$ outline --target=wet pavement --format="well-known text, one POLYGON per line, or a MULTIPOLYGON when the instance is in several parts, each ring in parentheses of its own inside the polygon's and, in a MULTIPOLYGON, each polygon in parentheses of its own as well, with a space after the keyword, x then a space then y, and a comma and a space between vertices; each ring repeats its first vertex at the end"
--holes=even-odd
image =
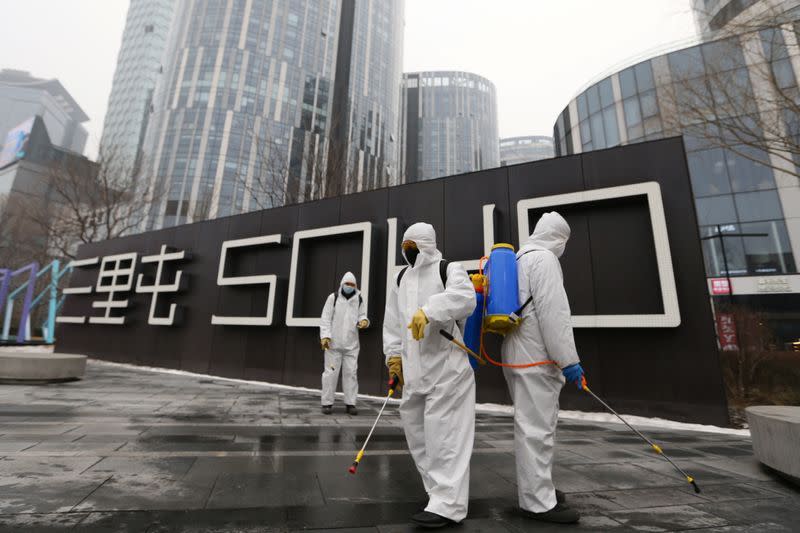
MULTIPOLYGON (((334 416, 321 415, 317 394, 202 377, 168 374, 90 362, 85 380, 44 386, 0 385, 0 531, 219 532, 325 531, 390 533, 413 530, 406 520, 425 503, 423 488, 406 448, 396 406, 390 406, 355 477, 346 472, 379 407, 378 401, 360 401, 360 417, 347 416, 338 398, 334 416)), ((512 420, 506 415, 478 414, 472 469, 470 517, 455 531, 609 531, 800 532, 800 492, 763 469, 753 457, 749 439, 740 436, 648 428, 649 434, 696 479, 704 491, 698 495, 662 460, 650 452, 621 425, 568 421, 559 422, 555 482, 584 517, 578 526, 552 526, 531 522, 515 513, 516 496, 512 420)))

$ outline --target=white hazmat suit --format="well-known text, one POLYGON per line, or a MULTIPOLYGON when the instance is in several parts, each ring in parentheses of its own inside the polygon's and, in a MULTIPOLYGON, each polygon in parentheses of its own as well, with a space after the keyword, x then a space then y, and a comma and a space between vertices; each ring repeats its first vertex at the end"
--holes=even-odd
POLYGON ((557 212, 543 214, 533 233, 517 253, 517 264, 520 302, 532 301, 524 308, 520 327, 505 337, 502 350, 503 362, 509 364, 526 364, 553 359, 558 366, 550 364, 526 368, 504 368, 504 373, 515 408, 515 450, 519 503, 522 509, 536 513, 546 512, 555 507, 556 499, 552 478, 553 446, 559 407, 559 394, 565 380, 560 369, 579 362, 572 331, 570 309, 563 283, 563 276, 559 261, 570 235, 569 225, 557 212))
POLYGON ((445 287, 440 270, 441 252, 436 249, 435 229, 429 224, 415 223, 405 233, 403 239, 414 241, 420 251, 413 266, 407 267, 399 286, 393 281, 386 307, 383 330, 385 356, 402 355, 404 387, 400 411, 410 452, 421 475, 429 500, 425 510, 460 523, 467 515, 469 491, 469 470, 474 438, 475 402, 475 386, 474 373, 466 355, 438 333, 440 329, 445 329, 461 341, 462 337, 456 322, 467 318, 475 308, 476 302, 474 288, 464 268, 458 263, 448 263, 445 287), (415 341, 408 326, 415 312, 421 308, 429 320, 422 339, 415 341))
POLYGON ((357 365, 360 345, 357 325, 360 320, 367 320, 364 303, 357 288, 348 298, 341 292, 346 282, 356 284, 356 277, 348 271, 342 278, 339 290, 328 296, 322 312, 320 327, 320 339, 331 338, 331 346, 324 354, 324 371, 322 375, 322 392, 321 405, 333 405, 340 369, 342 372, 342 388, 346 405, 355 405, 358 392, 357 365))

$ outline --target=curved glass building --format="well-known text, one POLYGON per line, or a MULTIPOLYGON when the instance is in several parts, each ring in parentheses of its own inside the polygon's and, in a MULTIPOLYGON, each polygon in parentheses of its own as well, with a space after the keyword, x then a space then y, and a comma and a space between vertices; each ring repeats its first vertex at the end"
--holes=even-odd
POLYGON ((143 176, 164 199, 151 213, 149 227, 167 226, 389 184, 392 173, 396 175, 399 87, 401 72, 403 2, 380 2, 376 0, 337 0, 329 2, 298 0, 180 0, 177 5, 166 54, 164 75, 157 87, 145 144, 143 176))
POLYGON ((766 292, 800 293, 800 278, 797 274, 800 250, 800 157, 790 149, 800 137, 800 116, 794 103, 800 95, 800 46, 800 20, 789 24, 704 43, 641 61, 596 82, 572 99, 554 123, 555 152, 560 156, 683 134, 708 277, 731 276, 737 295, 762 295, 766 292))
POLYGON ((699 34, 706 35, 725 30, 748 27, 768 18, 780 17, 785 20, 800 18, 800 0, 691 0, 699 34))
POLYGON ((457 174, 499 166, 497 111, 496 91, 493 82, 475 74, 457 71, 429 71, 404 74, 402 104, 404 149, 401 164, 404 169, 406 183, 457 174))
POLYGON ((500 165, 504 166, 550 158, 554 157, 554 143, 552 137, 544 136, 522 136, 520 137, 512 137, 500 139, 499 143, 500 165))

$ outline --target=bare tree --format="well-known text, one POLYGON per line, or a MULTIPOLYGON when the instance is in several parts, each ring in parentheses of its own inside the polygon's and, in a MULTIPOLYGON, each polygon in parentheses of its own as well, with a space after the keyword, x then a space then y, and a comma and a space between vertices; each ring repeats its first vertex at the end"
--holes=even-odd
POLYGON ((795 76, 796 69, 800 68, 800 47, 794 23, 781 24, 781 13, 769 11, 746 23, 730 24, 716 36, 717 40, 702 45, 702 56, 699 49, 683 51, 681 65, 671 65, 671 80, 659 87, 663 97, 674 105, 676 113, 665 113, 666 128, 700 139, 709 146, 727 149, 743 158, 800 179, 797 164, 800 160, 800 95, 795 76))
POLYGON ((32 229, 46 240, 47 255, 70 259, 76 256, 78 245, 119 237, 137 231, 150 212, 150 208, 161 196, 154 187, 144 183, 140 183, 128 176, 114 173, 114 154, 106 151, 97 164, 85 159, 67 158, 53 162, 47 169, 43 194, 30 196, 23 216, 32 229))
MULTIPOLYGON (((235 180, 238 187, 243 190, 245 211, 252 204, 257 210, 339 195, 347 191, 347 183, 353 183, 353 179, 347 146, 343 143, 332 145, 332 140, 321 131, 309 131, 304 133, 301 147, 291 145, 283 139, 263 137, 251 125, 245 136, 246 143, 250 143, 253 162, 246 172, 237 172, 235 180)), ((340 120, 337 113, 331 121, 340 120)))

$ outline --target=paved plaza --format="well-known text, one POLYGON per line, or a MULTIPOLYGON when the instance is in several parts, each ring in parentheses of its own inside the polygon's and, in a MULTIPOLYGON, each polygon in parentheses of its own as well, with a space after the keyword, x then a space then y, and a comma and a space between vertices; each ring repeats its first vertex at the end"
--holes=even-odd
MULTIPOLYGON (((90 361, 83 381, 44 385, 0 385, 0 531, 163 532, 261 532, 305 530, 382 533, 411 531, 406 520, 425 503, 424 490, 406 448, 395 404, 390 406, 355 477, 346 472, 380 404, 362 400, 360 417, 347 416, 339 402, 333 417, 320 414, 317 394, 212 378, 162 373, 90 361)), ((554 526, 529 522, 514 511, 516 499, 512 419, 506 415, 479 413, 472 467, 470 516, 456 531, 615 531, 791 532, 800 530, 800 492, 761 468, 753 456, 749 439, 735 435, 646 428, 648 433, 696 479, 704 491, 699 496, 661 459, 653 455, 622 425, 563 420, 559 425, 555 482, 584 517, 578 526, 554 526)))

